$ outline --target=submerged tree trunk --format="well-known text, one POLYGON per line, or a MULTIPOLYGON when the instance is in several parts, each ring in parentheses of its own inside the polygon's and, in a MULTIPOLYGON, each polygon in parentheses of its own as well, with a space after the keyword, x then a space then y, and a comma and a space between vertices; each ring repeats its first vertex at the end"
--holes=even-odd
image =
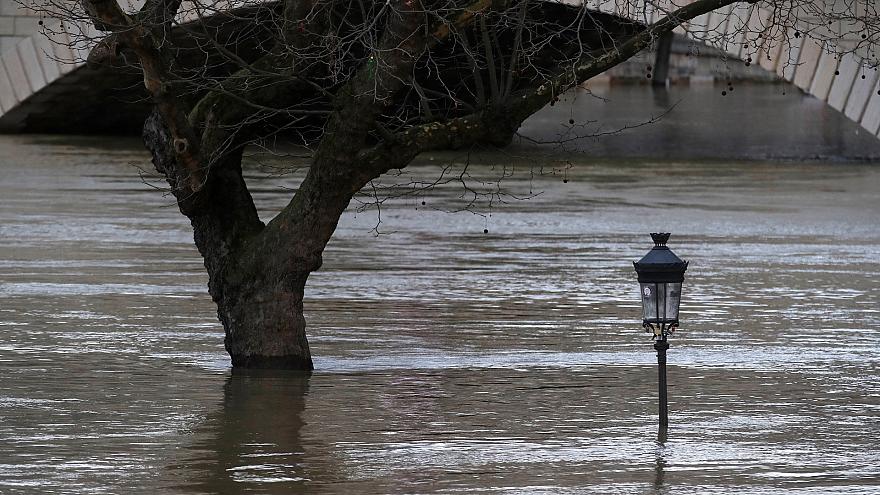
MULTIPOLYGON (((218 308, 218 315, 225 329, 225 346, 234 367, 312 370, 313 366, 305 331, 306 325, 303 313, 303 300, 305 279, 286 282, 279 281, 277 285, 265 285, 261 283, 247 284, 243 287, 226 286, 220 299, 215 298, 218 308)), ((224 276, 215 274, 215 278, 224 276)))
POLYGON ((356 158, 337 151, 346 146, 359 121, 351 119, 325 137, 322 150, 317 153, 293 200, 267 226, 261 221, 242 175, 242 145, 234 144, 199 168, 208 170, 197 192, 192 189, 191 169, 181 167, 174 148, 175 142, 161 116, 156 111, 145 123, 143 137, 157 170, 166 177, 182 213, 191 220, 195 243, 201 254, 209 277, 208 288, 225 331, 225 346, 235 367, 311 370, 313 366, 305 330, 306 326, 303 310, 304 288, 309 275, 321 267, 323 251, 354 194, 376 175, 375 169, 365 166, 355 172, 351 165, 356 158))
POLYGON ((268 229, 259 219, 255 206, 244 182, 241 169, 242 149, 232 150, 213 162, 204 184, 197 193, 189 188, 189 177, 176 165, 172 139, 160 116, 154 113, 145 123, 143 136, 157 170, 167 177, 182 213, 190 219, 196 244, 202 256, 209 278, 209 292, 218 309, 218 316, 225 330, 225 346, 235 367, 311 370, 313 366, 306 336, 303 309, 304 288, 309 273, 320 266, 320 256, 326 241, 314 247, 315 240, 320 239, 319 232, 334 228, 339 216, 311 223, 312 232, 308 231, 307 225, 288 225, 268 229))

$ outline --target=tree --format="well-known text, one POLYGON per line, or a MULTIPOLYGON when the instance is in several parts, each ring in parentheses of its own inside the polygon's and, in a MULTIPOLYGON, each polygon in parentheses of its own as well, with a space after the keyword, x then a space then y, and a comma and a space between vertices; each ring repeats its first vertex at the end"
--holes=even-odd
MULTIPOLYGON (((179 0, 147 0, 138 8, 124 8, 114 0, 82 0, 82 4, 50 3, 43 9, 65 20, 66 29, 85 18, 102 34, 90 42, 89 64, 138 67, 154 110, 144 124, 143 138, 157 170, 165 176, 182 214, 188 217, 209 277, 209 292, 217 306, 233 366, 312 369, 303 310, 304 287, 309 274, 321 267, 323 250, 354 195, 372 180, 408 165, 418 154, 431 150, 506 146, 526 118, 557 99, 561 94, 637 54, 675 27, 721 8, 738 27, 739 41, 758 50, 796 35, 837 41, 846 29, 864 35, 840 51, 870 48, 878 33, 874 4, 852 2, 836 5, 800 0, 781 0, 763 5, 774 14, 756 27, 749 22, 749 4, 728 0, 697 0, 679 7, 669 3, 620 5, 633 11, 632 18, 648 20, 654 10, 664 13, 655 23, 641 23, 594 11, 585 6, 533 0, 431 0, 341 1, 301 0, 192 3, 179 0), (260 220, 241 171, 244 147, 257 141, 266 145, 280 136, 300 142, 312 151, 308 173, 287 206, 266 225, 260 220)), ((717 43, 734 42, 726 31, 708 27, 703 34, 717 43)))

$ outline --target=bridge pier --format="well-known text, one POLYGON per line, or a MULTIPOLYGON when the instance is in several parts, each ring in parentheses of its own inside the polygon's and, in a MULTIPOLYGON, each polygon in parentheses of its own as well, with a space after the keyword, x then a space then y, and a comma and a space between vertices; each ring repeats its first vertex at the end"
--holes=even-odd
POLYGON ((673 32, 666 32, 657 40, 657 44, 652 84, 654 86, 669 86, 669 65, 670 61, 673 37, 673 32))

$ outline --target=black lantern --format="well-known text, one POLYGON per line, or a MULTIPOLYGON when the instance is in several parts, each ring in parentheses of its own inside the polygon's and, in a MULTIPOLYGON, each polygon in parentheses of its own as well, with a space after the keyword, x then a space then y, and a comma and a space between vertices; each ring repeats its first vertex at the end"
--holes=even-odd
POLYGON ((638 277, 643 308, 643 328, 653 334, 654 344, 658 360, 659 418, 662 433, 668 425, 666 362, 666 352, 669 347, 667 336, 673 333, 679 323, 678 317, 682 285, 688 264, 673 253, 666 245, 670 235, 669 233, 650 233, 655 245, 643 258, 634 264, 638 277))
POLYGON ((638 276, 643 309, 643 327, 657 338, 663 340, 676 329, 679 323, 678 317, 682 285, 688 262, 682 260, 671 250, 666 245, 671 233, 650 233, 655 245, 641 260, 633 263, 638 276))

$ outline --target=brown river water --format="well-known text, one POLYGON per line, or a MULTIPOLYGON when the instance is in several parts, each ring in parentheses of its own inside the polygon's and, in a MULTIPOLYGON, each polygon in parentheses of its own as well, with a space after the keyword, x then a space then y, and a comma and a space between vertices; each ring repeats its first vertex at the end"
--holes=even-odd
MULTIPOLYGON (((279 372, 232 374, 189 225, 168 198, 143 183, 135 166, 149 167, 137 140, 0 135, 0 494, 293 493, 730 494, 878 494, 880 481, 880 161, 833 161, 815 156, 876 154, 876 146, 845 123, 825 123, 831 112, 794 98, 780 100, 776 89, 753 89, 772 103, 767 115, 825 122, 821 131, 808 126, 778 156, 803 155, 811 160, 729 160, 737 150, 766 158, 772 139, 712 145, 705 130, 674 113, 629 142, 617 137, 584 146, 585 155, 544 156, 514 148, 507 154, 469 157, 463 153, 422 157, 408 175, 384 180, 395 197, 383 202, 377 237, 377 210, 347 213, 307 289, 306 312, 316 371, 310 378, 279 372), (672 338, 669 359, 670 428, 664 437, 657 432, 656 354, 640 326, 639 300, 632 263, 651 247, 649 231, 673 231, 670 246, 689 263, 682 305, 682 329, 672 338), (451 183, 414 195, 411 182, 430 179, 451 163, 451 183), (476 192, 494 192, 499 178, 508 196, 482 196, 465 212, 471 197, 459 176, 476 192), (682 146, 678 159, 670 135, 682 146), (717 151, 718 159, 693 158, 717 151)), ((266 218, 285 203, 301 174, 278 177, 272 166, 293 161, 263 157, 247 173, 266 218)), ((635 120, 659 102, 643 87, 615 92, 635 120)), ((731 130, 765 124, 732 119, 731 130)), ((719 100, 705 92, 693 106, 719 100)))

